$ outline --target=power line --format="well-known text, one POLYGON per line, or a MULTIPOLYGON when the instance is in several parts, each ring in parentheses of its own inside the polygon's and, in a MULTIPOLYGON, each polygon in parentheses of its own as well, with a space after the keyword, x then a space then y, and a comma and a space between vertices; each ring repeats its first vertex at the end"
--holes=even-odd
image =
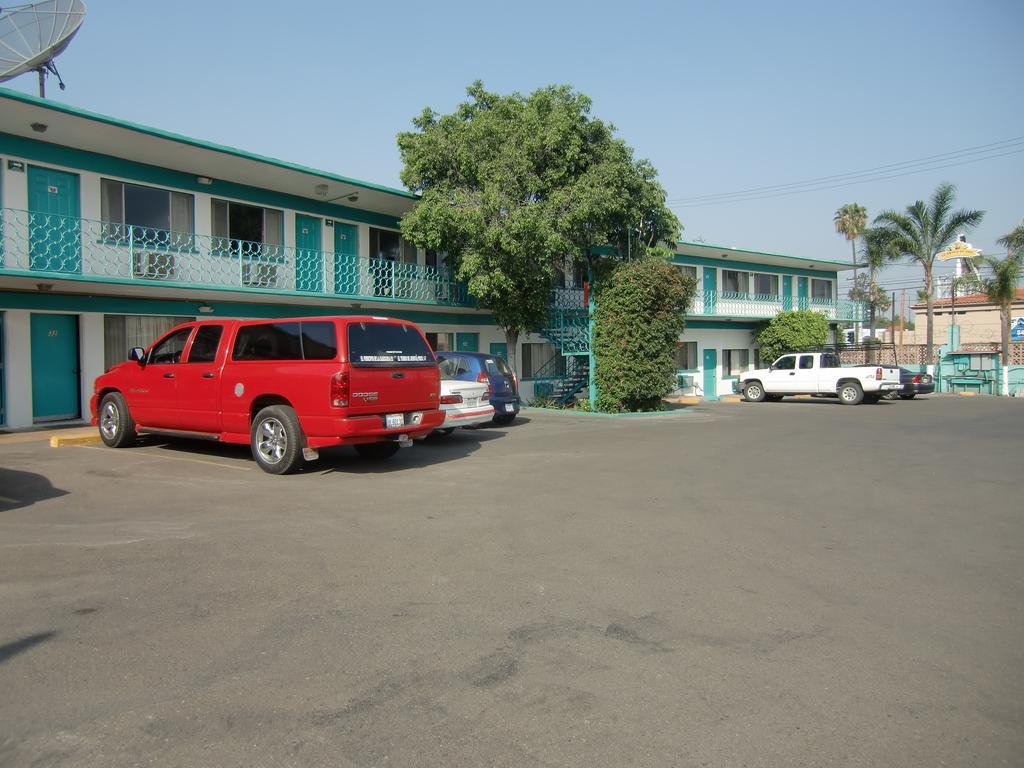
POLYGON ((958 156, 952 157, 957 153, 946 153, 945 160, 958 160, 958 162, 941 162, 934 160, 924 163, 920 161, 911 161, 886 167, 890 170, 905 169, 899 173, 889 173, 877 171, 842 174, 832 177, 761 188, 764 192, 754 190, 688 198, 678 198, 666 201, 682 208, 703 207, 738 202, 748 202, 809 192, 820 191, 895 178, 994 159, 1024 152, 1024 140, 1018 140, 1013 143, 1005 142, 996 150, 971 151, 960 150, 958 156), (840 180, 835 183, 826 183, 831 180, 840 180), (971 155, 982 155, 967 159, 971 155), (919 167, 911 167, 916 163, 919 167))

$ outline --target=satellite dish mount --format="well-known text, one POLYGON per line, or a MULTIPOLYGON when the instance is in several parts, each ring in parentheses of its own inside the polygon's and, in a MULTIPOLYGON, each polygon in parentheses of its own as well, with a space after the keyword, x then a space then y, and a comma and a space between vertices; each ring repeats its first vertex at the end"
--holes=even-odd
POLYGON ((82 0, 42 0, 38 2, 0 9, 0 82, 4 82, 27 72, 36 71, 38 75, 40 97, 45 97, 45 81, 49 74, 56 76, 61 90, 66 88, 53 60, 64 51, 80 27, 87 8, 82 0))

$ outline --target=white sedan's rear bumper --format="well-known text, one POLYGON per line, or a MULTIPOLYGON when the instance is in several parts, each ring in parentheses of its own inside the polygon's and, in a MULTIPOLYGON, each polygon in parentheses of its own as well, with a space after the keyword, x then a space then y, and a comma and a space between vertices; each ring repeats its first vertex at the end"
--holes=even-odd
POLYGON ((452 406, 441 406, 445 416, 443 424, 439 428, 443 429, 455 427, 470 426, 491 421, 494 415, 494 409, 493 405, 466 407, 452 406))

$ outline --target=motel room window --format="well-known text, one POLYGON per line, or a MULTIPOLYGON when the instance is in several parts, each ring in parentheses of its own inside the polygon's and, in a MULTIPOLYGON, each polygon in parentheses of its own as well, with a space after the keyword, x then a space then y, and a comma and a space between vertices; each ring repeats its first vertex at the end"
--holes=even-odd
POLYGON ((767 274, 754 274, 754 292, 756 295, 763 296, 777 297, 779 294, 779 279, 777 275, 767 274))
POLYGON ((697 369, 697 342, 677 342, 676 347, 676 369, 681 371, 697 369))
POLYGON ((104 315, 104 359, 105 369, 127 360, 130 349, 134 347, 146 347, 155 339, 159 338, 176 326, 193 321, 194 317, 163 316, 112 315, 104 315))
POLYGON ((832 280, 811 279, 811 298, 817 300, 830 300, 833 298, 832 289, 832 280))
POLYGON ((101 218, 104 223, 104 238, 127 242, 129 235, 142 246, 160 245, 166 247, 191 247, 194 230, 194 197, 190 194, 134 184, 108 179, 101 179, 101 218))
POLYGON ((724 349, 722 355, 722 363, 723 377, 733 377, 738 376, 747 369, 749 358, 749 350, 745 349, 724 349))
POLYGON ((749 292, 749 273, 730 270, 722 270, 722 292, 740 293, 745 294, 749 292))
POLYGON ((455 333, 437 332, 427 332, 425 335, 429 345, 435 353, 455 351, 455 333))
POLYGON ((675 268, 683 275, 691 278, 696 281, 697 277, 697 267, 692 265, 680 264, 674 264, 675 268))
POLYGON ((261 244, 278 247, 283 246, 283 214, 281 210, 271 209, 240 203, 214 199, 212 203, 212 233, 215 238, 229 238, 232 242, 230 247, 235 250, 239 248, 238 241, 261 244))
POLYGON ((401 237, 400 232, 369 227, 369 257, 373 259, 411 263, 416 263, 416 250, 413 244, 401 237))
POLYGON ((552 375, 562 375, 565 371, 565 361, 563 356, 558 353, 553 345, 548 343, 523 343, 522 348, 522 370, 524 379, 535 378, 538 372, 547 365, 557 356, 560 361, 553 366, 552 375))

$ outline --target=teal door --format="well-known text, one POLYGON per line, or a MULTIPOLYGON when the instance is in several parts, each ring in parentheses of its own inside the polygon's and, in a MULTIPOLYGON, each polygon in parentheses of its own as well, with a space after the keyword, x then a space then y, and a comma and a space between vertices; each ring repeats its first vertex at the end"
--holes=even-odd
POLYGON ((808 278, 804 277, 798 277, 798 305, 800 310, 806 310, 808 307, 808 278))
POLYGON ((0 310, 0 425, 6 424, 6 420, 4 406, 4 395, 5 381, 4 368, 5 364, 4 349, 4 313, 0 310))
POLYGON ((793 309, 792 292, 792 276, 787 276, 782 277, 782 303, 784 311, 789 311, 793 309))
POLYGON ((714 314, 717 289, 717 268, 703 267, 703 274, 704 314, 714 314))
POLYGON ((703 388, 705 400, 717 400, 717 349, 713 348, 705 348, 703 352, 703 388))
POLYGON ((321 219, 298 214, 296 218, 295 245, 295 283, 297 291, 323 292, 323 264, 321 230, 321 219))
POLYGON ((76 315, 32 313, 30 317, 30 338, 33 421, 38 422, 78 418, 80 414, 79 375, 78 319, 76 315))
POLYGON ((477 352, 479 348, 479 333, 456 333, 456 350, 464 352, 477 352))
POLYGON ((30 269, 53 272, 81 273, 81 249, 79 179, 77 175, 29 165, 27 178, 28 188, 30 269))
POLYGON ((358 229, 356 225, 334 222, 334 292, 338 294, 351 295, 359 295, 358 238, 358 229))
POLYGON ((500 357, 507 362, 508 358, 508 348, 507 343, 491 343, 489 347, 489 353, 491 356, 500 357))

